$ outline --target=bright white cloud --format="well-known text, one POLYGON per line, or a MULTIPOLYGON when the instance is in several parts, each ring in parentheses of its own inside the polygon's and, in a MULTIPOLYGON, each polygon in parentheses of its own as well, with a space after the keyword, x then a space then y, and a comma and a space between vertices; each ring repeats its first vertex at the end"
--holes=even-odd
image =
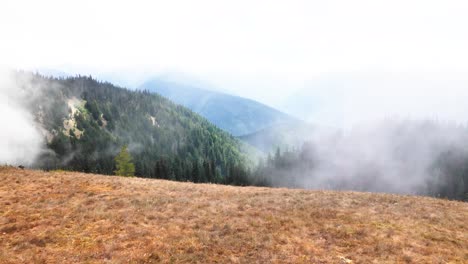
MULTIPOLYGON (((200 77, 235 92, 276 105, 288 94, 305 86, 307 82, 330 72, 371 72, 375 71, 416 73, 421 72, 451 73, 456 72, 463 74, 468 72, 468 1, 404 0, 387 1, 367 0, 351 1, 343 0, 321 1, 250 1, 246 0, 230 1, 203 0, 197 1, 116 1, 4 0, 0 5, 0 64, 22 68, 44 67, 82 69, 90 71, 133 71, 143 69, 152 72, 169 70, 183 72, 200 77)), ((346 84, 347 88, 356 88, 354 84, 346 84)), ((391 87, 389 89, 409 89, 405 88, 391 87)))
POLYGON ((197 73, 223 72, 246 73, 258 72, 292 74, 300 76, 332 71, 351 71, 378 67, 393 70, 468 70, 468 32, 465 27, 468 23, 468 3, 464 1, 239 1, 70 1, 49 0, 43 1, 7 0, 2 2, 0 14, 0 24, 2 35, 2 62, 20 66, 53 65, 73 65, 98 68, 143 67, 168 68, 197 73))

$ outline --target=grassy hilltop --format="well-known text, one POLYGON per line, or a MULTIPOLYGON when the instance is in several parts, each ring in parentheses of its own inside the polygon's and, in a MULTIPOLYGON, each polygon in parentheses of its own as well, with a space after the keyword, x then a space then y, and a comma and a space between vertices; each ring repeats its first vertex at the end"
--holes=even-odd
POLYGON ((421 197, 349 192, 295 190, 185 183, 161 180, 116 177, 67 172, 44 172, 2 167, 0 173, 0 263, 210 263, 468 263, 468 203, 421 197))

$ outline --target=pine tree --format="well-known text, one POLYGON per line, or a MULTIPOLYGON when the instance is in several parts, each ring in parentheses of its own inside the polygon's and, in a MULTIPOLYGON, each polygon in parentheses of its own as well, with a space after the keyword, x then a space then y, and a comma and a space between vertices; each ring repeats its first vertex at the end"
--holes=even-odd
POLYGON ((113 172, 117 175, 130 177, 134 176, 135 172, 135 167, 133 163, 132 162, 132 158, 130 154, 127 149, 127 146, 123 146, 121 149, 120 153, 115 157, 116 166, 117 170, 113 172))

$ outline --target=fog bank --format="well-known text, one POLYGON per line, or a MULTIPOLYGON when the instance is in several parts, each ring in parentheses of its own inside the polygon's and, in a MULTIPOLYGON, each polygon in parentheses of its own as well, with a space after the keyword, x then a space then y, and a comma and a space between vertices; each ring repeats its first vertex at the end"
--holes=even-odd
POLYGON ((282 154, 279 161, 274 161, 276 166, 263 174, 273 186, 281 186, 311 189, 331 189, 431 195, 436 196, 445 192, 460 195, 468 186, 468 129, 455 123, 414 120, 388 119, 379 122, 367 123, 345 131, 323 131, 317 130, 309 137, 307 142, 297 151, 290 151, 282 154))
POLYGON ((42 150, 43 142, 43 137, 38 128, 31 113, 27 108, 26 99, 27 101, 26 93, 21 88, 17 81, 14 77, 12 72, 5 70, 0 70, 0 124, 2 124, 2 129, 0 129, 0 164, 19 165, 30 165, 34 163, 35 159, 42 150))

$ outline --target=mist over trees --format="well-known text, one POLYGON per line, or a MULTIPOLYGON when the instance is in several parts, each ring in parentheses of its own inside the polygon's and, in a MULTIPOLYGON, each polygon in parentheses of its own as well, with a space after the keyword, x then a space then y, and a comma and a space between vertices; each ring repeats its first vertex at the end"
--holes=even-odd
POLYGON ((403 121, 387 120, 374 126, 341 133, 322 136, 305 143, 299 148, 281 151, 279 148, 259 164, 250 177, 252 184, 260 182, 268 186, 297 188, 346 190, 423 195, 460 200, 468 200, 468 127, 452 124, 429 121, 403 121))

